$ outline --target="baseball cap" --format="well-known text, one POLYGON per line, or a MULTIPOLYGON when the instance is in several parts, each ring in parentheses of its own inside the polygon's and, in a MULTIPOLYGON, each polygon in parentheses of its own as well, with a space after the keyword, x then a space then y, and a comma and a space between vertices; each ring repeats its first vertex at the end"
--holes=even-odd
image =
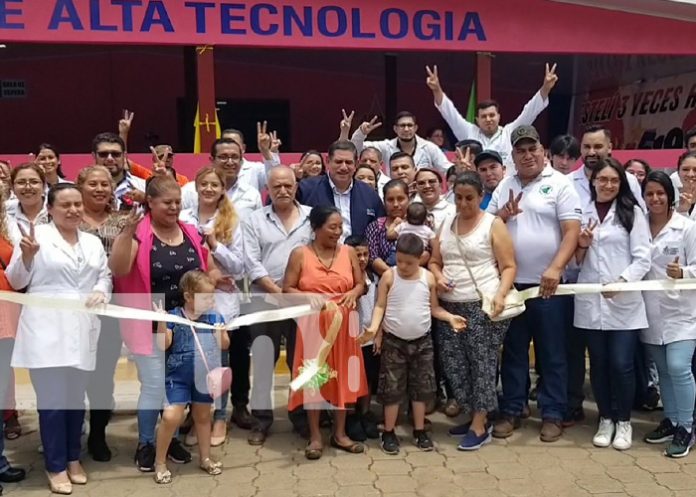
POLYGON ((521 140, 525 139, 529 139, 540 143, 540 138, 538 133, 534 126, 528 125, 521 125, 513 130, 511 137, 511 143, 513 147, 521 140))
POLYGON ((487 149, 483 151, 476 156, 474 160, 474 164, 478 167, 481 162, 487 159, 492 159, 501 164, 503 164, 502 158, 498 152, 494 150, 487 149))

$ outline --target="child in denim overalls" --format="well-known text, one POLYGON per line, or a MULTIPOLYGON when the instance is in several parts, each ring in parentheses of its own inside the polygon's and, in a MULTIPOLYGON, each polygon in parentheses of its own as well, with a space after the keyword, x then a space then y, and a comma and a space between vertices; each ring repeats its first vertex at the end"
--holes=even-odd
MULTIPOLYGON (((171 483, 172 476, 166 465, 167 451, 172 437, 183 419, 186 406, 190 403, 199 445, 200 467, 210 475, 221 474, 221 463, 214 461, 210 458, 211 416, 210 409, 214 399, 207 393, 206 380, 207 372, 190 327, 186 325, 159 322, 157 331, 164 339, 164 347, 167 352, 165 377, 166 405, 162 414, 162 422, 158 430, 155 464, 155 482, 160 483, 171 483)), ((181 279, 179 286, 185 302, 184 306, 173 309, 169 313, 203 324, 220 325, 219 329, 213 330, 196 328, 196 333, 199 339, 208 364, 211 369, 219 365, 221 356, 220 350, 229 348, 229 338, 223 327, 224 319, 214 309, 214 295, 215 285, 208 275, 198 270, 186 272, 181 279)), ((157 311, 164 312, 161 306, 155 306, 157 311)))

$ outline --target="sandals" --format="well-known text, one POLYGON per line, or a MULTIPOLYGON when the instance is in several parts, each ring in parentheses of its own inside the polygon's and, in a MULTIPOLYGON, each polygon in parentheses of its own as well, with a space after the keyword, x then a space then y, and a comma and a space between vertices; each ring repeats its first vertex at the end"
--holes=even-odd
POLYGON ((222 473, 222 463, 218 461, 214 461, 210 458, 206 458, 200 462, 200 468, 207 473, 212 476, 218 475, 222 473))
POLYGON ((365 450, 365 446, 361 443, 357 442, 353 442, 352 444, 345 446, 340 444, 336 441, 335 437, 332 436, 330 440, 330 445, 335 448, 349 453, 356 454, 363 453, 365 450))
POLYGON ((172 475, 168 468, 167 469, 166 463, 162 465, 156 465, 155 470, 154 481, 158 484, 170 484, 172 481, 172 475))
POLYGON ((5 423, 4 431, 4 435, 7 440, 14 440, 20 437, 22 433, 22 428, 18 421, 18 417, 16 411, 5 423))
POLYGON ((306 459, 311 460, 317 460, 321 458, 323 453, 323 448, 318 448, 320 449, 310 447, 311 443, 310 441, 306 446, 305 451, 305 455, 306 459))

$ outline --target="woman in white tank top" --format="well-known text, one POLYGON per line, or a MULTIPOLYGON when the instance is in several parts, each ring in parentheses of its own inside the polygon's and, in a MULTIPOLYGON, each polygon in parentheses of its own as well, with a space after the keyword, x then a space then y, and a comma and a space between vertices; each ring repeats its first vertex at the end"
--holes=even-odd
POLYGON ((502 311, 505 298, 513 284, 516 268, 512 239, 504 223, 494 216, 481 210, 479 206, 483 196, 483 188, 478 173, 467 172, 457 177, 454 187, 456 214, 445 219, 434 243, 429 268, 436 277, 441 306, 453 314, 464 316, 468 322, 466 333, 457 333, 445 322, 435 321, 434 334, 436 350, 445 379, 457 402, 464 410, 472 413, 473 418, 470 428, 457 427, 450 431, 455 435, 462 435, 459 450, 475 450, 490 441, 490 426, 486 414, 497 409, 496 380, 497 354, 510 320, 494 322, 481 310, 481 301, 467 269, 468 265, 481 292, 487 295, 494 295, 494 306, 498 312, 502 311), (466 256, 466 265, 461 255, 466 256))

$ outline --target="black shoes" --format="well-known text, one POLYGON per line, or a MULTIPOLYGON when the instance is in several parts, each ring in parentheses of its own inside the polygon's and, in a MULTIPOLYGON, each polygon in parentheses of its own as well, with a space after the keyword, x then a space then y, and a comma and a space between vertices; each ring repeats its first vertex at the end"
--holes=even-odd
POLYGON ((26 476, 25 470, 20 468, 14 468, 10 467, 5 471, 0 474, 0 482, 5 483, 15 483, 24 480, 26 476))

